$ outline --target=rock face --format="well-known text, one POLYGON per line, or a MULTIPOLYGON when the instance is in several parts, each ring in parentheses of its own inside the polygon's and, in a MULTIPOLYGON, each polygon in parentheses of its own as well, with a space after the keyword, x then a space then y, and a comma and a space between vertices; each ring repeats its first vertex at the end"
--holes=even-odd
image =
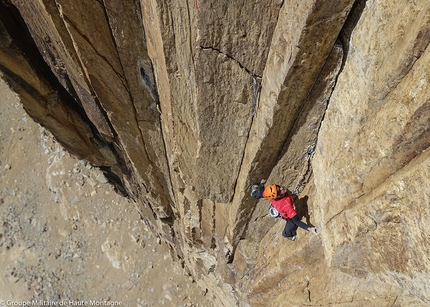
POLYGON ((28 114, 52 132, 69 152, 101 168, 118 190, 138 204, 139 213, 170 246, 172 257, 187 266, 202 287, 207 288, 218 306, 337 305, 341 306, 424 305, 430 303, 429 270, 429 199, 430 89, 427 85, 430 64, 430 4, 426 1, 379 1, 375 0, 321 1, 308 0, 272 1, 127 0, 121 1, 40 0, 34 1, 0 0, 0 69, 8 83, 19 95, 28 114), (320 229, 318 238, 299 231, 299 241, 291 242, 280 237, 284 222, 266 218, 268 200, 257 201, 249 196, 250 186, 262 178, 300 192, 296 205, 298 213, 320 229))

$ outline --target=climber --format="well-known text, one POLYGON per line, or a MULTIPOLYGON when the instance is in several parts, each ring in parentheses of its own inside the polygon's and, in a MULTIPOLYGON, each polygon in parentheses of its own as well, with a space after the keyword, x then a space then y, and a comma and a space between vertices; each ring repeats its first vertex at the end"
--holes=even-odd
MULTIPOLYGON (((293 195, 289 193, 286 187, 271 184, 266 187, 263 192, 261 196, 270 200, 273 207, 278 211, 282 218, 286 220, 286 224, 284 229, 282 235, 290 240, 295 241, 297 237, 294 233, 297 226, 303 229, 311 232, 317 236, 317 231, 316 227, 311 227, 304 223, 298 218, 296 210, 294 208, 294 204, 293 195)), ((261 179, 260 186, 265 184, 267 180, 261 179)))

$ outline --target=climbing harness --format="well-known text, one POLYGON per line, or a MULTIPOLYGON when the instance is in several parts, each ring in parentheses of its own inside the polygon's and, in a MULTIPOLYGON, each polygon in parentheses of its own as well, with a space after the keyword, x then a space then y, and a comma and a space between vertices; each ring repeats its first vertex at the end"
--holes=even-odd
POLYGON ((270 216, 273 218, 280 218, 281 216, 279 212, 271 205, 272 206, 270 206, 268 211, 270 216))

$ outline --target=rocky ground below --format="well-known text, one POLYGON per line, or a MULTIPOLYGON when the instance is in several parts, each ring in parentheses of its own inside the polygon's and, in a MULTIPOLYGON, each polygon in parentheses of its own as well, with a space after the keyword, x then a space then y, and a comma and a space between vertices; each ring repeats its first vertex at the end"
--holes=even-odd
POLYGON ((52 137, 49 132, 32 121, 24 111, 16 95, 0 79, 0 260, 0 303, 7 305, 16 305, 35 300, 40 305, 57 305, 77 306, 87 304, 133 306, 213 306, 204 291, 198 287, 179 264, 172 261, 166 247, 155 238, 139 215, 133 202, 118 195, 107 181, 102 172, 83 161, 70 156, 52 137))

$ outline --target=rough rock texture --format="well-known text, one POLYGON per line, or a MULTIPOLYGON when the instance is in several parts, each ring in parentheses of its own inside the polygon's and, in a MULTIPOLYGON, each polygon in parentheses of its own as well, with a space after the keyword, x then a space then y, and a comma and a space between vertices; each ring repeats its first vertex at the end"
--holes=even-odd
POLYGON ((348 56, 333 93, 318 139, 318 146, 314 161, 315 183, 317 187, 318 214, 316 220, 330 230, 322 233, 326 257, 331 266, 356 276, 371 276, 400 285, 424 301, 429 302, 428 273, 430 268, 427 256, 429 252, 427 226, 429 222, 429 174, 430 114, 428 78, 430 54, 427 47, 430 42, 430 17, 429 4, 424 2, 393 1, 379 7, 377 2, 368 2, 350 38, 348 56), (379 18, 378 28, 374 31, 370 21, 379 18))
POLYGON ((205 290, 196 285, 179 262, 171 261, 169 247, 153 234, 144 220, 136 212, 135 203, 115 192, 101 170, 82 160, 78 160, 69 154, 55 141, 47 130, 39 126, 26 115, 16 94, 0 79, 0 208, 0 305, 23 306, 28 300, 32 306, 78 306, 91 305, 106 306, 110 303, 119 303, 123 306, 206 307, 214 306, 205 290))
POLYGON ((430 303, 428 250, 429 166, 428 154, 430 118, 427 83, 430 6, 426 1, 317 1, 313 0, 267 1, 132 0, 122 1, 39 0, 35 1, 0 0, 0 68, 10 86, 19 94, 28 113, 52 132, 68 151, 100 167, 121 192, 135 201, 142 216, 170 247, 175 258, 188 267, 202 287, 209 289, 218 306, 282 306, 287 302, 294 305, 381 305, 426 304, 430 303), (250 185, 266 177, 301 193, 296 204, 299 215, 321 230, 318 238, 299 231, 299 241, 292 243, 279 236, 284 223, 266 218, 267 200, 256 201, 249 196, 250 185))

